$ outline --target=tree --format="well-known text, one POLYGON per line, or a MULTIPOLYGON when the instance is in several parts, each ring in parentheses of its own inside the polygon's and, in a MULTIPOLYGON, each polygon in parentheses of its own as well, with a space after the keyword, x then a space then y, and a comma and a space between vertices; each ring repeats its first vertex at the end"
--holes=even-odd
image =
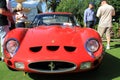
MULTIPOLYGON (((95 7, 95 12, 97 12, 97 10, 100 5, 100 0, 61 0, 60 4, 57 6, 56 11, 65 12, 70 12, 74 14, 77 18, 80 23, 82 24, 83 20, 83 18, 84 10, 88 7, 88 3, 92 1, 93 3, 94 1, 95 7)), ((119 18, 120 12, 120 6, 119 8, 120 4, 120 0, 108 0, 108 2, 110 5, 114 5, 112 6, 114 7, 116 12, 116 16, 114 17, 117 22, 119 21, 120 24, 120 16, 119 18)))
POLYGON ((52 10, 54 13, 61 0, 47 0, 47 2, 48 10, 52 10))
POLYGON ((120 14, 120 0, 110 0, 108 1, 110 5, 111 5, 115 8, 116 14, 114 18, 115 18, 116 22, 120 22, 120 16, 119 18, 120 14))
POLYGON ((110 0, 108 1, 110 5, 112 5, 115 9, 116 14, 113 18, 115 19, 115 22, 113 24, 114 27, 113 28, 114 37, 117 37, 115 38, 119 37, 120 39, 120 6, 119 8, 120 4, 120 1, 118 0, 110 0))
MULTIPOLYGON (((96 3, 94 4, 99 4, 99 0, 95 1, 97 0, 61 0, 61 1, 59 5, 56 10, 57 11, 66 12, 70 12, 74 14, 82 26, 83 22, 83 17, 84 11, 88 6, 89 2, 91 2, 92 1, 96 3)), ((97 8, 96 6, 95 9, 97 8)))

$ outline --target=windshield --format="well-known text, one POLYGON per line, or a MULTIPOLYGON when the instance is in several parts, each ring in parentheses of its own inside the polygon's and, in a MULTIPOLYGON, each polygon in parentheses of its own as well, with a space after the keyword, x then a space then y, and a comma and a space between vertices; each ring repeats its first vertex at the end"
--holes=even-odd
POLYGON ((74 16, 70 14, 41 14, 43 15, 40 14, 38 15, 36 15, 32 23, 32 25, 36 26, 45 25, 64 25, 62 26, 66 25, 73 26, 77 25, 77 24, 76 20, 74 16))

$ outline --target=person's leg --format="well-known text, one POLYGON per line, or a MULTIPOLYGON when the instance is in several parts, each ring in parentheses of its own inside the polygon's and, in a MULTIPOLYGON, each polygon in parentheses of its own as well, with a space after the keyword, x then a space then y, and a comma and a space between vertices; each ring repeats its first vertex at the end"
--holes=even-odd
POLYGON ((89 28, 90 28, 90 25, 88 20, 86 23, 86 27, 89 28))
POLYGON ((3 26, 0 26, 0 45, 1 55, 2 53, 2 48, 1 50, 2 44, 1 45, 2 41, 3 30, 3 26))
POLYGON ((1 55, 2 53, 1 57, 2 61, 4 58, 3 49, 4 39, 6 35, 9 30, 9 26, 0 26, 2 27, 1 30, 0 36, 1 34, 0 38, 1 46, 1 55))
POLYGON ((25 23, 23 22, 17 22, 16 25, 17 28, 25 28, 25 23))
POLYGON ((92 21, 88 21, 86 25, 88 28, 93 28, 94 24, 94 22, 92 21))
POLYGON ((90 21, 90 26, 88 27, 93 28, 94 28, 94 21, 90 21))
POLYGON ((104 27, 98 27, 98 29, 97 30, 101 38, 102 38, 104 33, 105 33, 106 28, 104 27))
MULTIPOLYGON (((1 48, 1 60, 5 59, 4 58, 3 51, 3 37, 2 35, 0 39, 1 43, 0 41, 1 45, 0 46, 1 48)), ((4 33, 3 34, 4 36, 4 33)))
POLYGON ((3 27, 4 26, 0 26, 0 48, 1 56, 1 60, 3 60, 4 59, 3 54, 3 37, 5 33, 3 27))
POLYGON ((16 22, 16 25, 15 25, 17 29, 20 25, 20 23, 18 22, 16 22))
POLYGON ((106 35, 107 43, 106 49, 110 49, 110 39, 111 41, 110 33, 112 29, 111 27, 108 27, 106 31, 106 35))
POLYGON ((21 24, 24 29, 25 27, 25 22, 22 22, 21 24))

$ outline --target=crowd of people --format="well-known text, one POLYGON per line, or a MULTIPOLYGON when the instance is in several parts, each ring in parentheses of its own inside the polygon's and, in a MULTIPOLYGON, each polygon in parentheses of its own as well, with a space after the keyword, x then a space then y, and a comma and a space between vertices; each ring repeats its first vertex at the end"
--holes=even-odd
POLYGON ((22 8, 22 4, 17 4, 17 6, 15 10, 13 11, 11 7, 10 2, 9 0, 0 0, 0 39, 1 51, 2 55, 1 59, 3 60, 4 56, 3 58, 3 44, 5 35, 11 30, 17 27, 25 27, 24 21, 27 17, 25 15, 22 10, 23 6, 22 8))
POLYGON ((111 39, 110 34, 112 30, 112 16, 115 16, 115 11, 114 7, 108 4, 107 0, 101 0, 101 4, 99 5, 101 5, 98 9, 96 14, 95 15, 94 8, 94 3, 92 2, 89 3, 89 7, 84 11, 84 23, 86 27, 93 28, 96 23, 96 17, 100 18, 99 19, 99 22, 97 30, 101 37, 102 39, 104 32, 106 34, 106 38, 107 42, 106 49, 110 49, 110 37, 111 39))
MULTIPOLYGON (((102 38, 103 36, 103 34, 106 33, 107 45, 106 49, 110 49, 110 34, 112 27, 112 16, 116 15, 115 14, 115 11, 113 6, 109 5, 107 2, 107 0, 101 0, 101 5, 98 9, 96 14, 95 15, 94 6, 95 4, 92 2, 90 2, 88 7, 84 12, 84 23, 86 27, 93 28, 96 23, 96 17, 100 18, 99 19, 98 30, 98 32, 102 38)), ((0 0, 0 35, 1 41, 0 39, 1 43, 1 53, 3 53, 3 47, 2 47, 5 35, 6 35, 8 31, 9 33, 9 30, 19 27, 25 27, 25 21, 27 18, 26 14, 24 13, 22 4, 19 4, 19 2, 14 10, 12 10, 12 9, 10 5, 10 4, 9 0, 0 0)), ((45 1, 47 0, 42 0, 42 1, 38 3, 37 7, 38 9, 38 13, 46 12, 45 6, 47 6, 44 1, 45 1)))

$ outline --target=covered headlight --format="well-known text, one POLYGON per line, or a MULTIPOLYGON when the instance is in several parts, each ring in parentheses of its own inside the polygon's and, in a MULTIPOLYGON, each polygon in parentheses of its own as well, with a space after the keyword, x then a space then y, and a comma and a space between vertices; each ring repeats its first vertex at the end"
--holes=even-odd
POLYGON ((92 52, 96 52, 98 50, 99 46, 100 46, 98 41, 97 40, 92 38, 93 39, 89 39, 86 44, 86 47, 87 51, 92 52))
POLYGON ((19 44, 17 40, 15 39, 9 39, 6 43, 6 49, 8 52, 9 54, 10 52, 10 56, 13 57, 18 49, 19 48, 19 44))
POLYGON ((84 62, 80 65, 80 69, 87 69, 91 68, 91 62, 84 62))

